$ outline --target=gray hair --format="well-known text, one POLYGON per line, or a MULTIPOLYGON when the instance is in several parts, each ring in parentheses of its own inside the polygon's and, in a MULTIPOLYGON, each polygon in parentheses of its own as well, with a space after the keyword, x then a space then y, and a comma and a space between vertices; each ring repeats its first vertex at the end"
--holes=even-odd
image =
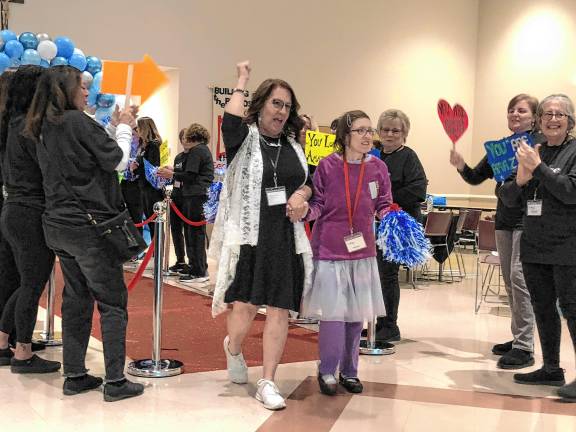
POLYGON ((572 130, 576 124, 575 113, 575 109, 574 105, 572 101, 567 95, 563 94, 552 94, 543 99, 538 106, 536 115, 537 117, 537 124, 540 124, 541 119, 544 112, 544 105, 549 102, 555 100, 560 102, 564 105, 565 113, 568 117, 568 133, 572 130))
POLYGON ((403 111, 396 109, 388 109, 383 112, 380 116, 377 123, 377 129, 378 133, 381 130, 383 122, 386 120, 390 120, 399 119, 402 125, 402 129, 404 133, 404 141, 408 135, 410 128, 410 121, 407 115, 403 111))

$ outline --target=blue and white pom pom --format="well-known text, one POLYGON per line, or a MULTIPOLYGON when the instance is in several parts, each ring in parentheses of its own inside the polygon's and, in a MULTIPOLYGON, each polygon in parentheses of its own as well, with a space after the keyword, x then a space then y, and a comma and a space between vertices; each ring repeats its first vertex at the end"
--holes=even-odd
POLYGON ((376 243, 382 251, 385 260, 395 262, 413 268, 425 264, 431 256, 432 247, 429 241, 426 237, 422 225, 398 206, 395 203, 390 206, 389 211, 385 214, 380 223, 377 232, 377 238, 376 243))
POLYGON ((219 203, 219 198, 223 185, 223 183, 219 181, 212 183, 208 189, 208 197, 207 201, 203 205, 205 220, 209 223, 214 223, 217 214, 219 203))
POLYGON ((161 191, 164 187, 172 182, 172 180, 168 179, 158 176, 157 172, 159 167, 157 167, 149 162, 145 159, 143 159, 144 163, 145 171, 145 176, 147 180, 154 188, 161 191))

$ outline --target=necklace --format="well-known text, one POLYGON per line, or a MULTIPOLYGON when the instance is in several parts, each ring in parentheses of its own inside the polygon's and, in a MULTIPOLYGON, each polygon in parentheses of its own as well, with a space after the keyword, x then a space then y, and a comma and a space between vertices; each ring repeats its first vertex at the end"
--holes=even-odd
POLYGON ((279 137, 277 142, 275 143, 271 142, 273 143, 268 142, 261 134, 260 137, 260 138, 263 143, 270 147, 281 147, 280 139, 282 139, 279 137))

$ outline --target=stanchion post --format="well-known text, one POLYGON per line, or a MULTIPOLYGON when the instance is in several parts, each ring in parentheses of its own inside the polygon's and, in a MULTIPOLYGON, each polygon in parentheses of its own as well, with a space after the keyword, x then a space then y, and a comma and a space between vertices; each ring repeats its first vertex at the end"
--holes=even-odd
POLYGON ((53 267, 48 283, 47 294, 47 306, 46 308, 43 329, 40 333, 40 337, 34 339, 34 342, 48 346, 61 346, 62 342, 61 337, 55 337, 54 322, 54 313, 55 291, 55 267, 53 267))
POLYGON ((166 205, 165 240, 165 252, 164 263, 163 268, 164 276, 168 276, 169 274, 170 252, 171 236, 171 209, 170 205, 171 201, 171 189, 165 189, 165 199, 164 201, 166 205))
POLYGON ((395 354, 395 346, 391 343, 379 341, 376 340, 376 326, 377 316, 373 320, 368 322, 367 335, 367 339, 360 341, 360 348, 359 350, 360 354, 377 356, 395 354))
POLYGON ((161 201, 154 204, 154 210, 157 215, 156 222, 156 234, 154 254, 154 290, 153 313, 153 348, 152 359, 138 360, 130 363, 127 370, 129 374, 140 377, 157 378, 173 376, 181 374, 183 365, 181 361, 170 359, 161 359, 162 316, 163 280, 163 266, 165 247, 165 230, 166 201, 161 201))

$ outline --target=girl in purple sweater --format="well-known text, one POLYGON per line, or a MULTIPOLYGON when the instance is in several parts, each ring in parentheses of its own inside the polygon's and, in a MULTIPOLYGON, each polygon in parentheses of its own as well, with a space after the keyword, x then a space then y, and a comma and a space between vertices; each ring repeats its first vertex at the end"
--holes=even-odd
POLYGON ((339 120, 336 133, 335 152, 321 161, 314 175, 314 194, 305 220, 316 220, 312 233, 312 245, 314 260, 314 270, 311 288, 303 294, 303 316, 320 319, 319 342, 320 363, 318 377, 320 389, 324 394, 333 395, 337 392, 336 369, 340 371, 339 382, 348 392, 359 393, 364 389, 357 375, 360 335, 364 321, 385 314, 376 258, 376 249, 373 225, 375 215, 381 216, 392 202, 391 187, 387 167, 380 159, 368 154, 371 148, 374 131, 368 116, 363 111, 351 111, 344 114, 339 120))

